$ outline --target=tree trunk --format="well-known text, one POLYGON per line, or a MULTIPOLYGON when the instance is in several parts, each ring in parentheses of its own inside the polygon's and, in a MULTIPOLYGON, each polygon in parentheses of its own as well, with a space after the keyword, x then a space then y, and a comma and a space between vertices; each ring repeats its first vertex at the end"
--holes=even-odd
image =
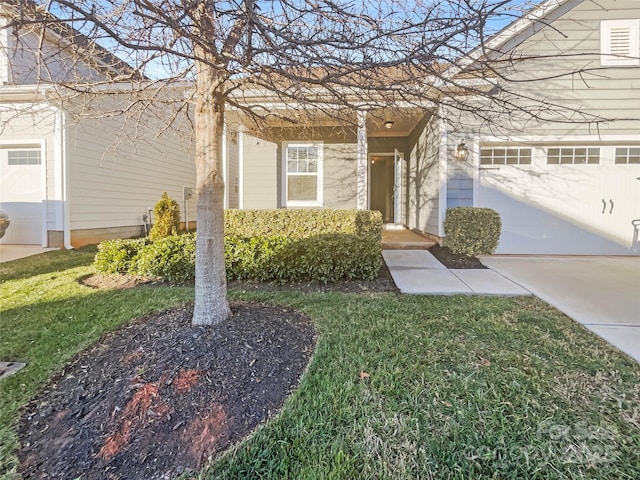
POLYGON ((226 274, 224 258, 224 180, 222 176, 222 140, 225 102, 220 90, 219 78, 212 66, 202 63, 197 68, 197 82, 195 122, 197 186, 197 226, 195 288, 195 303, 192 324, 197 325, 214 325, 224 320, 231 314, 227 298, 226 274))

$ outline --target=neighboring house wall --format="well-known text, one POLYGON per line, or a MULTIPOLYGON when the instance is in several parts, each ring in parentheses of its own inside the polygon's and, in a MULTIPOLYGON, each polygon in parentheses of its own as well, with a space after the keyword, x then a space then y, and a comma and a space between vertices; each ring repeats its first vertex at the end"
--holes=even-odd
MULTIPOLYGON (((70 211, 72 244, 76 246, 115 236, 131 236, 143 233, 143 214, 152 209, 165 191, 170 197, 179 203, 181 214, 181 222, 185 221, 183 187, 191 187, 195 193, 195 165, 189 136, 169 129, 157 135, 163 126, 153 112, 141 112, 135 119, 126 120, 121 116, 94 118, 87 116, 78 123, 68 125, 66 148, 68 159, 68 176, 70 195, 70 211)), ((188 202, 190 222, 196 219, 196 200, 194 196, 188 202)), ((111 111, 113 98, 107 98, 98 103, 105 103, 97 111, 111 111)), ((169 109, 166 105, 158 108, 169 109)))
POLYGON ((87 65, 88 56, 78 56, 77 46, 57 39, 52 35, 46 33, 44 40, 39 34, 24 30, 17 36, 8 30, 4 30, 5 34, 1 36, 5 57, 7 61, 7 83, 18 85, 31 85, 40 82, 74 82, 86 80, 97 80, 105 77, 98 70, 87 65))
POLYGON ((63 184, 60 169, 61 162, 57 129, 59 125, 59 111, 48 106, 19 103, 5 103, 0 105, 0 142, 2 169, 0 192, 1 209, 10 215, 13 225, 2 240, 3 243, 48 244, 46 232, 63 232, 62 218, 63 184), (40 165, 9 166, 8 151, 40 150, 40 165))

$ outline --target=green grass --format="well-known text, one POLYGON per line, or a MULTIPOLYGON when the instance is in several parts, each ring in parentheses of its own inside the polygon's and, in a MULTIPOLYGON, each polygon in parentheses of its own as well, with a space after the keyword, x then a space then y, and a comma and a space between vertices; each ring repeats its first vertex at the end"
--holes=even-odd
MULTIPOLYGON (((346 479, 597 478, 636 479, 640 462, 640 366, 536 298, 414 297, 389 294, 370 295, 232 292, 232 298, 290 305, 310 315, 319 333, 319 344, 309 369, 281 413, 199 475, 204 479, 346 479), (370 374, 361 381, 360 372, 370 374)), ((14 467, 15 428, 18 409, 31 397, 53 372, 104 332, 146 312, 191 300, 192 289, 150 288, 122 291, 94 291, 78 285, 75 279, 90 272, 91 252, 53 252, 60 256, 29 260, 29 266, 0 264, 0 276, 10 267, 13 277, 0 285, 3 300, 0 330, 0 357, 11 355, 30 362, 27 368, 0 384, 0 420, 1 473, 14 467)))

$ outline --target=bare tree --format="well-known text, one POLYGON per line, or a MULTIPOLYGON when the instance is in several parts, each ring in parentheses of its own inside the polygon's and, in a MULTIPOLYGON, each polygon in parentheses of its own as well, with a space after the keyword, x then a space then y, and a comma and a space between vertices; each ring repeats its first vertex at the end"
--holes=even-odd
POLYGON ((51 0, 35 3, 31 0, 11 0, 17 10, 14 27, 51 29, 83 38, 82 49, 91 50, 97 44, 113 52, 113 57, 102 58, 103 65, 125 61, 132 68, 119 70, 119 75, 64 83, 70 90, 96 93, 103 84, 128 84, 131 89, 159 89, 179 83, 190 85, 195 129, 197 177, 197 226, 195 324, 214 324, 229 316, 224 259, 223 204, 225 186, 221 172, 222 137, 225 113, 229 109, 249 115, 257 123, 276 117, 296 123, 305 109, 356 124, 358 111, 398 107, 433 108, 438 105, 473 114, 488 123, 497 108, 540 119, 550 110, 540 102, 514 101, 514 92, 496 94, 496 85, 504 71, 490 63, 497 55, 487 47, 486 37, 520 13, 524 2, 504 0, 351 0, 51 0), (278 102, 286 107, 276 111, 269 106, 278 102))

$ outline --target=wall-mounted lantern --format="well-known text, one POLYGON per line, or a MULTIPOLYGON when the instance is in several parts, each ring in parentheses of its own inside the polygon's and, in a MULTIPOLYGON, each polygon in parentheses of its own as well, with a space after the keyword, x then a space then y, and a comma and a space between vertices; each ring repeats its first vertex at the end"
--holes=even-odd
POLYGON ((465 161, 468 157, 469 151, 464 142, 461 142, 457 147, 455 152, 455 156, 457 160, 461 161, 465 161))

